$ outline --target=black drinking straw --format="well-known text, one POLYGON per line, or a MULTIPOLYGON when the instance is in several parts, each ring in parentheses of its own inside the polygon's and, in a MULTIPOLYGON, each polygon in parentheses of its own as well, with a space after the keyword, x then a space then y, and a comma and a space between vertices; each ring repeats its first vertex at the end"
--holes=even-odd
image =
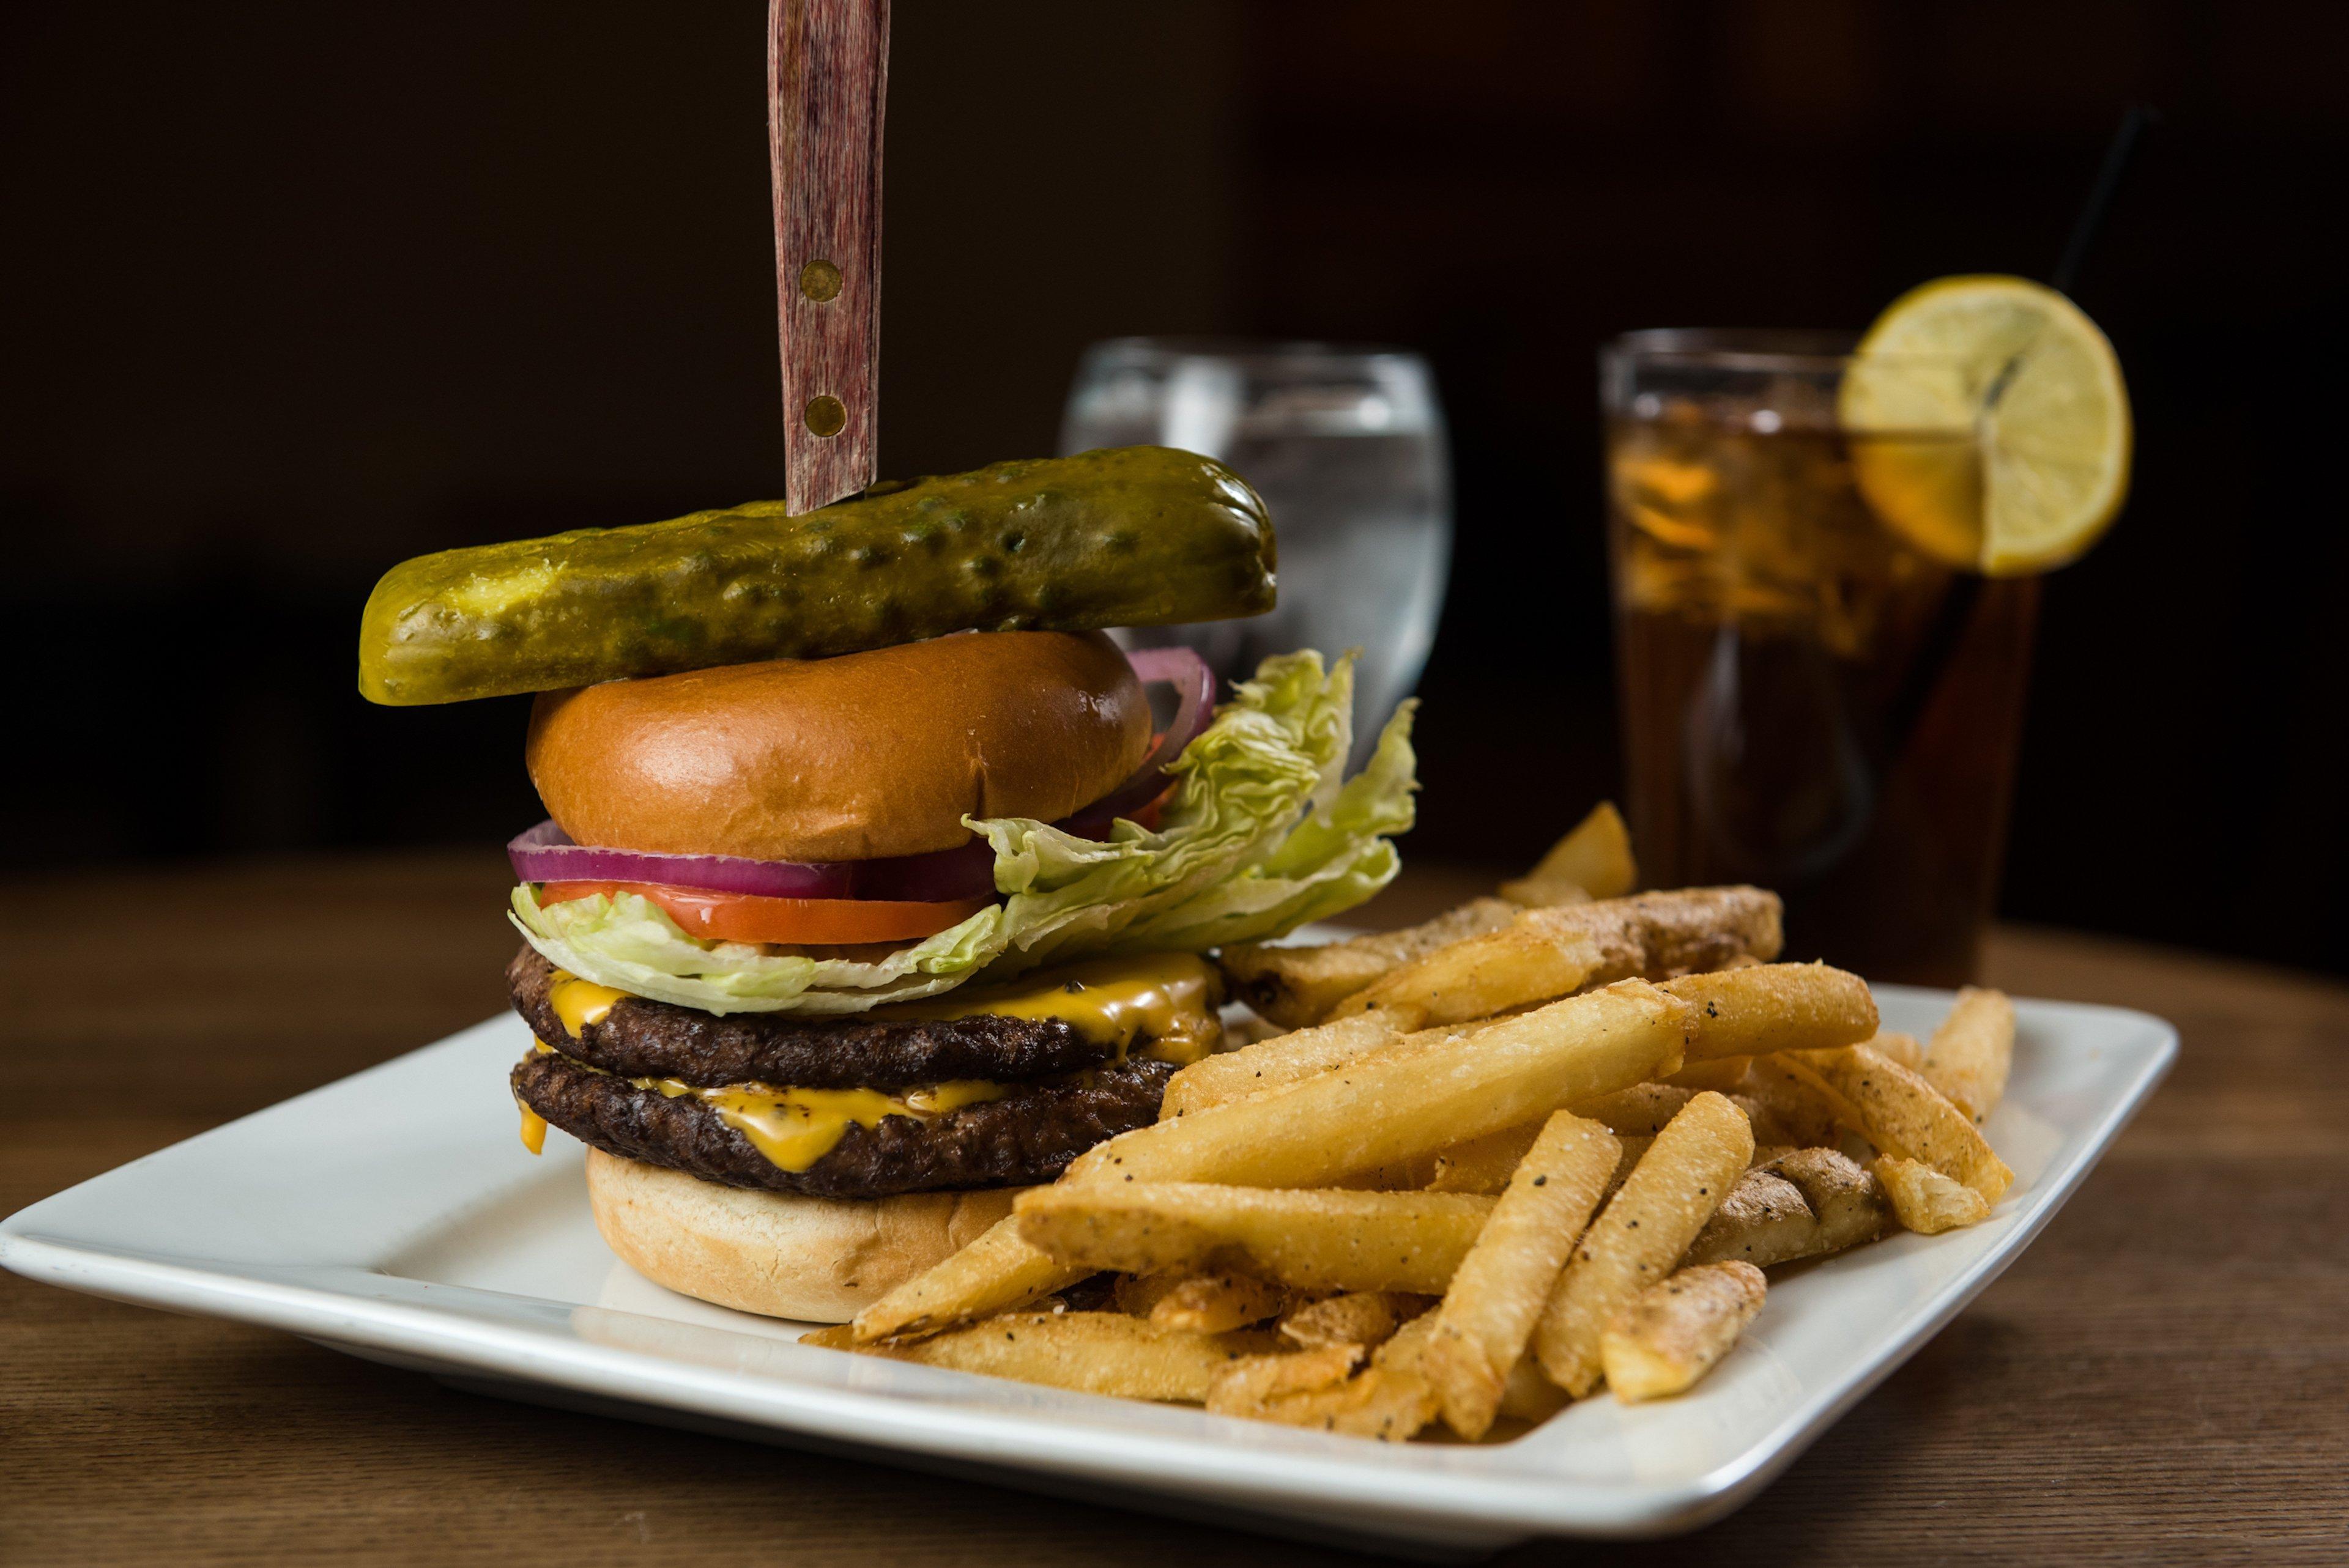
POLYGON ((2159 118, 2149 104, 2130 105, 2106 150, 2099 172, 2056 265, 2049 277, 2050 285, 2069 295, 2114 199, 2132 162, 2137 147, 2145 130, 2159 118))
MULTIPOLYGON (((1906 677, 1887 708, 1885 755, 1889 762, 1906 751, 1927 703, 1944 677, 1980 601, 1982 579, 1977 573, 1961 573, 1952 581, 1912 659, 1906 677)), ((2068 296, 2128 170, 2144 133, 2159 117, 2151 106, 2140 103, 2129 106, 2107 147, 2096 177, 2048 283, 2068 296)), ((1988 390, 1987 400, 1995 403, 2013 368, 2011 364, 1988 390)))

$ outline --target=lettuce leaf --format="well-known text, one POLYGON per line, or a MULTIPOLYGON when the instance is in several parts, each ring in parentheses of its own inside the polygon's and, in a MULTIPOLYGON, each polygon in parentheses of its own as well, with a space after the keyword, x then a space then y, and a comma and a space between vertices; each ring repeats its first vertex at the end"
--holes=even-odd
POLYGON ((529 884, 514 889, 512 917, 526 940, 557 967, 636 995, 710 1011, 841 1015, 941 993, 981 975, 999 979, 1046 964, 1119 952, 1191 951, 1273 937, 1361 903, 1387 883, 1400 866, 1390 837, 1413 826, 1415 758, 1409 738, 1414 703, 1403 703, 1384 729, 1368 766, 1350 780, 1342 773, 1351 744, 1352 655, 1325 670, 1320 655, 1307 651, 1268 659, 1169 769, 1178 783, 1156 832, 1121 820, 1103 842, 1078 838, 1030 819, 964 820, 995 849, 995 883, 1005 901, 912 946, 830 950, 824 958, 693 938, 643 897, 626 893, 539 905, 529 884))

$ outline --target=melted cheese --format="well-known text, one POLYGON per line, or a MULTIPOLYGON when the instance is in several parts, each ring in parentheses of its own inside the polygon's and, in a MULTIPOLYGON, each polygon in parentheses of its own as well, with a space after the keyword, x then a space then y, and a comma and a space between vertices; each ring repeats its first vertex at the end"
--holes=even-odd
MULTIPOLYGON (((864 1088, 835 1089, 785 1088, 750 1083, 714 1088, 688 1085, 678 1079, 639 1078, 629 1081, 669 1099, 692 1097, 709 1108, 779 1168, 797 1174, 833 1150, 852 1122, 871 1129, 887 1116, 932 1119, 973 1104, 1001 1099, 1009 1092, 1005 1085, 987 1080, 953 1080, 907 1090, 898 1097, 864 1088)), ((517 1099, 523 1117, 522 1140, 533 1154, 541 1153, 548 1123, 517 1099)), ((600 1075, 606 1069, 567 1057, 572 1065, 600 1075)), ((533 1040, 533 1051, 559 1055, 542 1040, 533 1040)))
POLYGON ((582 1037, 583 1027, 600 1022, 615 1004, 630 994, 578 978, 561 969, 554 971, 549 995, 549 1003, 568 1033, 574 1038, 582 1037))
POLYGON ((1138 1038, 1150 1038, 1144 1055, 1185 1066, 1211 1053, 1220 1037, 1216 971, 1204 960, 1193 954, 1164 954, 1138 957, 1094 960, 1028 976, 1005 985, 955 992, 938 1001, 901 1004, 873 1010, 873 1018, 952 1019, 988 1014, 1032 1019, 1051 1018, 1067 1022, 1093 1043, 1113 1046, 1121 1058, 1138 1038))
POLYGON ((516 1104, 521 1115, 520 1137, 524 1147, 533 1155, 542 1155, 548 1124, 543 1117, 517 1099, 516 1104))
POLYGON ((1009 1092, 1005 1086, 986 1080, 952 1080, 933 1086, 907 1090, 903 1097, 905 1104, 914 1112, 929 1115, 944 1115, 968 1105, 1001 1099, 1009 1092))
POLYGON ((709 1088, 691 1086, 676 1079, 636 1079, 636 1083, 669 1098, 692 1097, 711 1109, 777 1167, 790 1172, 802 1172, 833 1149, 853 1122, 871 1130, 887 1116, 928 1118, 978 1102, 999 1099, 1007 1092, 1002 1085, 980 1080, 957 1080, 907 1092, 901 1098, 869 1089, 781 1088, 755 1084, 709 1088))
MULTIPOLYGON (((1067 1022, 1092 1042, 1112 1047, 1122 1059, 1137 1040, 1148 1039, 1143 1055, 1185 1066, 1211 1053, 1221 1037, 1216 971, 1195 954, 1163 954, 1141 957, 1095 960, 1039 974, 1007 985, 957 993, 946 999, 874 1009, 872 1018, 951 1019, 987 1014, 1067 1022)), ((852 1124, 873 1128, 886 1116, 930 1118, 1006 1095, 1005 1086, 983 1080, 957 1080, 891 1095, 868 1088, 821 1089, 745 1084, 714 1088, 692 1086, 673 1078, 637 1078, 636 1084, 670 1098, 691 1097, 708 1106, 779 1168, 794 1173, 805 1171, 834 1148, 852 1124)), ((555 971, 549 1003, 572 1037, 603 1018, 627 993, 555 971)), ((546 1124, 524 1107, 523 1140, 535 1152, 542 1146, 546 1124)))

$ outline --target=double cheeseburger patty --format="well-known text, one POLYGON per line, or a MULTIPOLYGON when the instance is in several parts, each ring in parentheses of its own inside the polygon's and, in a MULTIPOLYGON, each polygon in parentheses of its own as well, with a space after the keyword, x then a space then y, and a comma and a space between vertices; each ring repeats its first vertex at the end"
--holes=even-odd
POLYGON ((572 1035, 552 1001, 558 972, 525 946, 506 971, 512 1005, 547 1048, 526 1057, 511 1074, 515 1097, 534 1113, 595 1148, 729 1186, 827 1198, 876 1198, 914 1191, 1049 1182, 1077 1155, 1105 1139, 1154 1121, 1175 1063, 1133 1055, 1154 1042, 1093 1042, 1066 1020, 984 1014, 945 1019, 803 1019, 774 1015, 718 1016, 627 995, 572 1035), (849 1119, 830 1149, 800 1170, 786 1169, 690 1089, 734 1089, 752 1102, 794 1090, 871 1090, 920 1103, 924 1088, 975 1082, 992 1097, 932 1114, 883 1114, 869 1126, 849 1119))

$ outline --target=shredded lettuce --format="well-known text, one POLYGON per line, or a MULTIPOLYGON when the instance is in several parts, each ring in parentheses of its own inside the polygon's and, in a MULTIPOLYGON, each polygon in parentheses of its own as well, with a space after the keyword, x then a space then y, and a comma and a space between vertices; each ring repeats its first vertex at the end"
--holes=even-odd
POLYGON ((1389 837, 1413 826, 1415 758, 1409 741, 1413 703, 1404 702, 1383 729, 1369 764, 1350 780, 1342 773, 1351 745, 1352 655, 1326 669, 1319 653, 1308 651, 1267 659, 1169 769, 1178 783, 1156 832, 1121 820, 1103 842, 1078 838, 1030 819, 964 819, 994 847, 996 885, 1005 901, 916 944, 822 958, 689 937, 661 910, 636 894, 600 895, 541 907, 528 883, 513 890, 512 917, 526 940, 554 965, 602 985, 709 1011, 841 1015, 941 993, 978 976, 1003 978, 1042 965, 1123 951, 1195 951, 1273 937, 1361 903, 1393 878, 1400 861, 1389 837))

